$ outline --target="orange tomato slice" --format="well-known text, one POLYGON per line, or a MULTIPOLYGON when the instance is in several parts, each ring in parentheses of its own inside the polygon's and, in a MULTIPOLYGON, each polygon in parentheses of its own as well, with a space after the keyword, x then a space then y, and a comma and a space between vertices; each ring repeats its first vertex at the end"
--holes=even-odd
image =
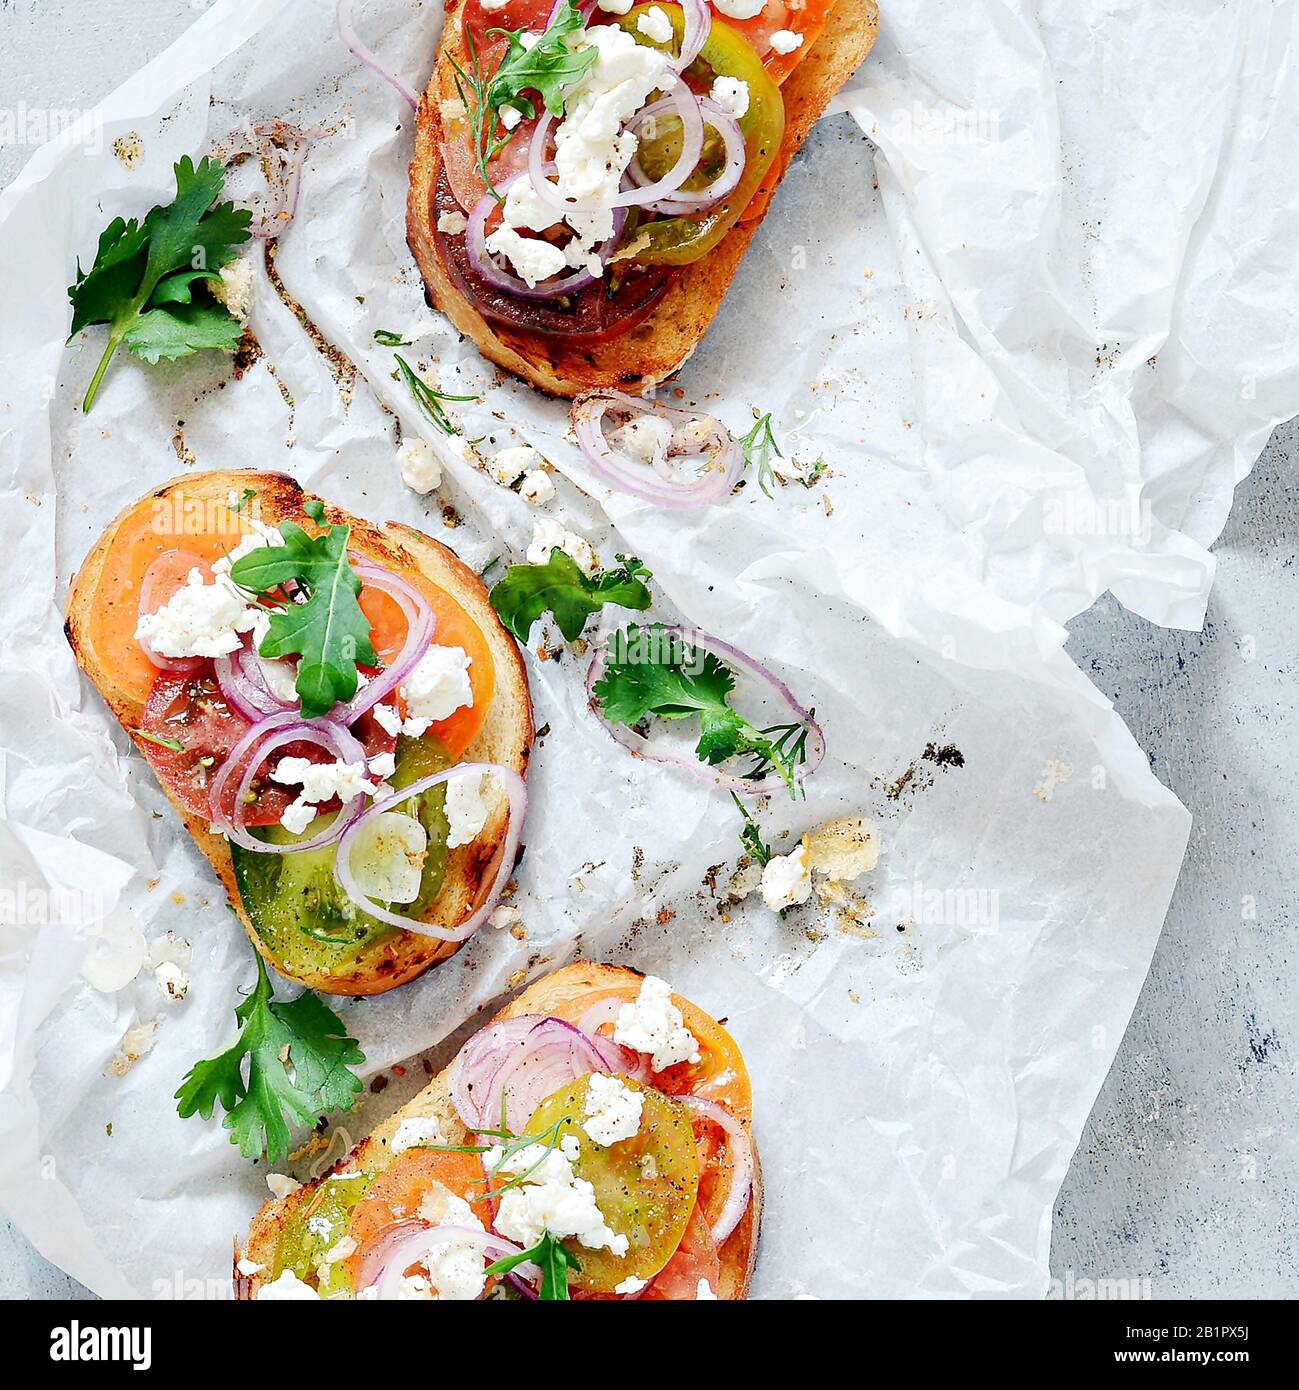
POLYGON ((643 1293, 642 1300, 661 1301, 697 1301, 699 1281, 704 1280, 716 1296, 720 1280, 720 1257, 705 1216, 697 1203, 681 1243, 676 1252, 643 1293))
MULTIPOLYGON (((673 994, 672 1000, 682 1013, 685 1024, 698 1041, 701 1060, 698 1064, 682 1063, 653 1074, 652 1085, 669 1095, 688 1094, 716 1102, 747 1123, 751 1119, 752 1103, 750 1079, 739 1047, 723 1026, 688 1000, 673 994)), ((554 1016, 576 1024, 598 1000, 610 998, 630 1001, 638 997, 639 983, 630 982, 589 992, 565 1002, 554 1010, 554 1016)), ((612 1032, 612 1025, 605 1024, 601 1031, 612 1032)))

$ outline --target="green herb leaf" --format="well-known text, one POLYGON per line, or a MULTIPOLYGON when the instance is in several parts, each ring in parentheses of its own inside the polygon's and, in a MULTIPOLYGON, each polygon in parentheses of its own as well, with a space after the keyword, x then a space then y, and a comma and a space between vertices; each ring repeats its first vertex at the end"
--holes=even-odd
POLYGON ((580 1262, 562 1243, 559 1239, 546 1230, 534 1246, 517 1254, 507 1256, 486 1267, 485 1274, 505 1273, 526 1262, 533 1262, 541 1269, 540 1301, 569 1301, 568 1269, 580 1272, 580 1262))
POLYGON ((761 838, 760 828, 748 809, 733 790, 732 799, 742 819, 742 825, 739 836, 742 845, 747 854, 760 865, 765 867, 772 857, 772 850, 761 838))
POLYGON ((447 415, 440 404, 444 401, 473 401, 479 399, 476 395, 454 395, 436 390, 417 375, 404 358, 396 353, 395 358, 400 372, 425 417, 437 428, 449 436, 459 434, 459 428, 447 415))
POLYGON ((277 1163, 287 1156, 293 1125, 313 1123, 326 1109, 350 1109, 363 1084, 348 1068, 364 1063, 364 1056, 337 1016, 310 992, 293 1001, 276 1002, 261 956, 256 957, 258 976, 253 992, 234 1010, 241 1032, 233 1045, 218 1055, 194 1064, 175 1094, 181 1119, 197 1113, 209 1120, 218 1104, 226 1113, 224 1123, 243 1156, 277 1163), (247 1058, 247 1080, 242 1072, 247 1058))
POLYGON ((410 345, 409 340, 405 339, 398 333, 391 330, 380 329, 373 332, 373 341, 381 346, 394 347, 406 346, 410 345))
MULTIPOLYGON (((289 601, 270 611, 270 626, 258 650, 265 657, 301 656, 295 685, 304 719, 326 715, 335 703, 350 700, 358 688, 357 664, 375 665, 376 657, 370 638, 370 625, 357 600, 362 584, 346 557, 350 526, 331 526, 325 533, 311 538, 293 521, 282 521, 278 526, 285 543, 281 546, 262 546, 237 560, 231 570, 231 580, 253 595, 267 594, 293 582, 306 602, 289 601)), ((307 514, 322 522, 323 509, 308 503, 307 514)))
POLYGON ((170 205, 153 207, 142 224, 117 218, 101 233, 95 261, 88 273, 78 265, 76 283, 68 289, 73 308, 72 335, 98 322, 109 324, 109 340, 83 402, 83 410, 89 412, 112 356, 123 342, 150 363, 180 357, 205 348, 234 349, 243 331, 238 321, 209 295, 206 285, 234 255, 236 246, 248 240, 251 213, 229 203, 215 204, 224 184, 224 172, 218 162, 206 157, 196 166, 187 155, 175 166, 176 198, 170 205))
POLYGON ((771 461, 771 456, 784 457, 776 443, 772 432, 770 412, 758 417, 753 427, 740 441, 746 466, 756 466, 759 486, 768 499, 774 496, 771 487, 778 482, 771 461))
POLYGON ((184 744, 178 739, 154 734, 139 728, 135 728, 130 731, 140 738, 176 753, 184 751, 184 744))
POLYGON ((714 766, 736 756, 753 755, 754 763, 741 775, 757 781, 774 768, 795 795, 794 771, 806 758, 807 727, 797 723, 758 728, 738 714, 728 703, 735 684, 734 674, 715 654, 694 649, 656 624, 647 628, 629 627, 612 641, 603 674, 591 690, 607 720, 632 727, 650 715, 673 720, 699 717, 700 734, 695 751, 701 761, 714 766))
POLYGON ((648 607, 652 597, 643 580, 653 575, 637 558, 618 555, 619 566, 588 576, 564 550, 553 548, 546 564, 514 563, 490 591, 490 601, 506 627, 522 642, 526 643, 533 624, 547 610, 552 613, 566 641, 578 638, 588 618, 608 603, 640 611, 648 607))

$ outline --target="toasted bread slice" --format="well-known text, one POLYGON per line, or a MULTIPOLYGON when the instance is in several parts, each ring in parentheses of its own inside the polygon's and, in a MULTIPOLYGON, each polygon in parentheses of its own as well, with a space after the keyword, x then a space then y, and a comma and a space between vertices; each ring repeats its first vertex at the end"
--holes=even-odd
MULTIPOLYGON (((467 62, 458 15, 463 0, 450 0, 432 77, 419 105, 407 209, 407 238, 422 275, 430 301, 492 361, 552 396, 571 397, 594 388, 615 388, 634 393, 649 391, 681 366, 698 345, 716 312, 762 215, 737 224, 710 253, 684 268, 643 320, 613 339, 584 345, 518 332, 488 322, 454 284, 439 252, 430 211, 442 164, 440 149, 444 136, 439 101, 455 91, 449 77, 451 60, 467 62)), ((838 0, 817 39, 781 88, 786 110, 785 133, 774 167, 776 182, 831 99, 868 55, 879 27, 876 0, 838 0)))
MULTIPOLYGON (((253 1219, 242 1255, 237 1241, 234 1254, 236 1266, 242 1257, 264 1267, 257 1275, 243 1276, 236 1267, 234 1278, 237 1297, 254 1298, 263 1276, 273 1278, 278 1271, 278 1250, 281 1236, 289 1222, 311 1204, 319 1187, 332 1173, 358 1172, 377 1177, 392 1161, 391 1142, 404 1118, 437 1116, 450 1144, 474 1143, 458 1118, 448 1091, 449 1064, 416 1096, 325 1173, 282 1198, 267 1200, 253 1219)), ((549 1014, 565 1001, 590 992, 640 979, 640 973, 629 968, 579 960, 536 981, 498 1012, 491 1022, 526 1014, 549 1014)), ((747 1212, 720 1249, 721 1271, 716 1296, 724 1301, 746 1298, 756 1261, 762 1205, 762 1180, 755 1149, 754 1187, 747 1212)))
MULTIPOLYGON (((524 665, 515 642, 499 622, 480 579, 446 547, 403 524, 377 526, 324 503, 327 522, 352 526, 349 547, 400 575, 419 572, 454 598, 483 632, 495 663, 495 688, 491 709, 462 760, 500 763, 525 774, 533 735, 532 709, 524 665)), ((174 497, 178 506, 219 505, 234 491, 255 487, 261 518, 270 524, 286 518, 302 521, 304 504, 313 500, 289 475, 245 471, 220 471, 185 475, 168 482, 122 512, 99 539, 75 577, 68 595, 65 630, 78 662, 109 707, 143 752, 144 742, 138 734, 143 705, 114 679, 114 652, 95 650, 91 618, 97 606, 138 603, 138 594, 100 593, 102 576, 118 535, 140 514, 174 497)), ((375 995, 402 984, 455 952, 460 944, 400 930, 385 933, 361 947, 341 965, 326 970, 290 969, 252 925, 237 885, 228 840, 212 831, 208 821, 185 810, 168 788, 164 788, 191 836, 211 863, 258 952, 276 969, 315 990, 340 995, 375 995)), ((443 927, 459 925, 482 901, 492 885, 509 823, 504 797, 493 797, 487 824, 475 841, 450 851, 443 888, 426 916, 443 927)))

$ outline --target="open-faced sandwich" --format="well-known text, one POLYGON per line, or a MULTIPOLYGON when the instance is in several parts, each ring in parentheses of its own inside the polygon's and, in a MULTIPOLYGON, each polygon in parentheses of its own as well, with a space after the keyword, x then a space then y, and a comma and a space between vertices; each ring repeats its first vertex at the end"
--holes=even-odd
POLYGON ((425 1089, 322 1176, 263 1204, 235 1261, 236 1292, 243 1298, 477 1299, 483 1296, 550 1300, 574 1298, 743 1299, 754 1267, 761 1209, 760 1173, 751 1136, 751 1086, 740 1050, 721 1024, 654 977, 619 967, 578 961, 535 982, 470 1039, 425 1089))
POLYGON ((570 397, 595 387, 645 392, 681 365, 705 333, 777 183, 813 124, 873 45, 878 19, 874 0, 695 0, 634 4, 620 0, 450 0, 432 78, 420 103, 408 206, 408 238, 432 301, 488 358, 551 394, 570 397))
POLYGON ((69 592, 66 631, 79 663, 148 761, 191 834, 218 874, 256 949, 281 973, 327 993, 354 995, 387 991, 453 953, 492 909, 515 864, 526 798, 524 778, 533 732, 530 698, 520 653, 496 617, 481 581, 445 547, 403 525, 375 526, 311 497, 285 474, 210 471, 172 480, 121 513, 90 552, 69 592))

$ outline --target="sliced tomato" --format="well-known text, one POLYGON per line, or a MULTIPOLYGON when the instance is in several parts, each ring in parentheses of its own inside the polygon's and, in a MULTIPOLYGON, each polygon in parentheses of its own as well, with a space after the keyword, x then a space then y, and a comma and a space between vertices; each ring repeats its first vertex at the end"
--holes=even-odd
POLYGON ((712 1291, 717 1294, 720 1278, 720 1260, 718 1250, 700 1206, 696 1205, 681 1243, 674 1255, 642 1294, 641 1299, 663 1301, 689 1301, 697 1299, 700 1280, 705 1280, 712 1291))
POLYGON ((485 74, 490 75, 495 69, 495 65, 489 65, 484 55, 488 44, 495 43, 503 44, 503 40, 489 35, 488 31, 493 29, 541 31, 545 29, 555 0, 505 0, 505 4, 495 8, 484 7, 482 0, 465 0, 461 13, 462 33, 472 40, 485 74))
MULTIPOLYGON (((446 719, 432 724, 428 731, 446 750, 452 761, 458 760, 481 728, 490 707, 494 692, 495 668, 490 648, 482 631, 469 615, 451 596, 420 573, 408 576, 430 604, 434 617, 434 644, 461 647, 470 657, 469 677, 474 703, 457 711, 446 719)), ((405 641, 407 629, 406 620, 398 604, 385 592, 363 587, 358 601, 371 625, 371 640, 381 660, 391 660, 400 650, 405 641)))
POLYGON ((427 1194, 438 1185, 467 1201, 488 1225, 482 1199, 485 1190, 482 1165, 476 1155, 414 1148, 397 1155, 388 1167, 370 1184, 361 1200, 352 1208, 346 1233, 357 1242, 357 1249, 348 1260, 349 1271, 355 1283, 368 1244, 397 1222, 419 1218, 420 1205, 427 1194))
MULTIPOLYGON (((745 1122, 751 1118, 752 1100, 749 1076, 739 1047, 723 1026, 690 1001, 673 993, 672 1000, 681 1011, 686 1025, 698 1041, 701 1060, 698 1064, 682 1063, 653 1074, 653 1086, 669 1095, 691 1094, 716 1102, 745 1122)), ((639 983, 630 982, 584 993, 556 1007, 554 1015, 577 1024, 586 1012, 600 999, 615 998, 629 1001, 637 998, 639 983)), ((612 1025, 604 1024, 601 1032, 612 1032, 612 1025)))

